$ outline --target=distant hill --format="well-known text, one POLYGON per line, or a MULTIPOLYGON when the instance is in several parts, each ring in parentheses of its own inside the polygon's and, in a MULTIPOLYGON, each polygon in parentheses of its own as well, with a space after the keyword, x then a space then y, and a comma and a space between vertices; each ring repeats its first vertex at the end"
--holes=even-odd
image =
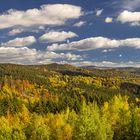
POLYGON ((79 76, 77 75, 85 76, 104 77, 118 77, 124 79, 140 79, 140 68, 99 68, 94 66, 82 67, 77 67, 67 64, 63 64, 51 63, 53 64, 41 65, 26 65, 8 64, 0 64, 0 77, 6 76, 13 77, 16 79, 25 79, 33 81, 42 81, 46 79, 44 78, 48 76, 59 75, 79 76))
POLYGON ((97 93, 103 94, 103 97, 106 93, 108 94, 107 98, 111 96, 112 95, 120 93, 125 95, 126 92, 127 94, 132 93, 139 97, 140 95, 140 69, 138 68, 108 68, 86 67, 77 67, 67 64, 63 64, 51 63, 53 64, 41 65, 28 65, 6 64, 0 64, 0 86, 3 85, 4 81, 9 81, 10 86, 11 84, 10 80, 11 81, 27 81, 32 84, 38 87, 45 87, 52 93, 58 93, 56 92, 63 94, 63 93, 76 92, 85 94, 86 97, 89 93, 89 97, 93 92, 95 96, 99 94, 97 93))

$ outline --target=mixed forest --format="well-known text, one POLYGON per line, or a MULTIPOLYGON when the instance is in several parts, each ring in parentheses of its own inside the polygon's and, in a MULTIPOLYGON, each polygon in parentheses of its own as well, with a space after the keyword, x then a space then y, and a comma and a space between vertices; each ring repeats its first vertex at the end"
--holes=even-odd
POLYGON ((0 140, 140 140, 140 68, 107 68, 85 67, 76 67, 66 64, 62 65, 58 64, 38 65, 31 65, 27 66, 23 65, 5 64, 0 64, 0 140))

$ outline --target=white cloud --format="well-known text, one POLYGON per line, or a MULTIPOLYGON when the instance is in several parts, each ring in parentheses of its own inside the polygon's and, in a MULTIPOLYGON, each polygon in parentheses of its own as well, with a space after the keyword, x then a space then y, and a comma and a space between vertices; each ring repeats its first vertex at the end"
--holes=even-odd
POLYGON ((80 27, 85 25, 87 23, 84 21, 80 21, 74 24, 75 27, 80 27))
POLYGON ((73 61, 78 60, 83 60, 83 58, 79 55, 77 55, 69 53, 63 54, 65 53, 60 53, 63 55, 65 55, 63 56, 69 60, 73 61))
POLYGON ((118 41, 120 42, 120 46, 126 46, 133 47, 139 49, 140 49, 140 38, 129 38, 127 39, 118 41))
POLYGON ((139 8, 140 2, 140 0, 125 0, 123 4, 123 8, 125 9, 132 10, 139 8))
POLYGON ((124 1, 121 0, 121 2, 120 7, 121 5, 123 9, 128 10, 134 10, 138 8, 139 8, 140 2, 140 0, 122 0, 124 1))
POLYGON ((66 41, 66 39, 77 37, 79 36, 73 32, 69 31, 70 32, 60 31, 61 32, 57 31, 51 31, 47 33, 46 33, 39 38, 40 41, 43 42, 48 42, 46 43, 51 42, 57 42, 66 41))
POLYGON ((43 64, 54 63, 54 62, 63 64, 65 63, 74 65, 79 66, 90 66, 107 67, 140 67, 140 63, 138 62, 129 61, 127 62, 117 62, 105 61, 99 62, 89 61, 85 61, 81 55, 79 55, 68 53, 57 53, 50 51, 42 51, 34 49, 33 49, 26 47, 19 47, 21 48, 13 47, 7 47, 1 46, 0 49, 0 63, 8 63, 25 64, 43 64))
POLYGON ((132 26, 140 26, 140 22, 133 22, 129 24, 132 26))
POLYGON ((38 29, 41 30, 45 30, 45 27, 43 26, 39 26, 38 29))
POLYGON ((109 17, 108 16, 105 20, 106 23, 112 23, 113 22, 113 18, 109 17))
POLYGON ((90 66, 105 67, 115 67, 113 68, 118 67, 140 67, 140 63, 138 62, 129 61, 127 62, 118 62, 104 61, 99 62, 87 61, 79 61, 75 62, 71 62, 70 64, 77 66, 90 66))
POLYGON ((17 35, 18 34, 24 32, 24 29, 20 28, 19 29, 17 28, 18 29, 14 29, 10 31, 9 31, 8 35, 11 36, 17 35))
POLYGON ((116 9, 121 11, 124 10, 134 11, 139 8, 140 2, 140 0, 115 0, 111 2, 111 6, 110 4, 110 0, 109 2, 107 2, 110 8, 111 7, 116 8, 116 9))
POLYGON ((0 63, 11 63, 28 64, 41 64, 57 62, 58 59, 58 62, 63 60, 68 61, 78 61, 82 60, 82 56, 74 54, 68 53, 57 53, 49 51, 42 51, 34 49, 31 49, 27 47, 19 47, 21 48, 13 47, 7 47, 1 46, 0 49, 0 63))
POLYGON ((26 47, 19 48, 13 47, 0 47, 0 62, 3 63, 18 63, 23 64, 27 63, 25 64, 30 64, 34 62, 35 57, 37 54, 36 50, 34 49, 30 49, 26 47))
POLYGON ((104 9, 97 9, 96 12, 96 16, 100 16, 102 14, 103 10, 104 9))
POLYGON ((112 52, 114 50, 112 49, 105 49, 101 51, 104 53, 112 52))
POLYGON ((29 46, 36 42, 36 40, 34 36, 27 36, 29 37, 17 38, 16 38, 5 43, 0 44, 3 46, 12 47, 16 47, 29 46))
POLYGON ((124 23, 128 23, 133 26, 137 26, 140 25, 140 12, 133 12, 125 10, 126 11, 121 12, 117 18, 117 20, 124 24, 124 23))
POLYGON ((9 36, 14 36, 21 33, 26 32, 39 33, 41 31, 45 30, 45 27, 43 26, 39 26, 35 27, 16 27, 14 28, 10 31, 8 33, 9 36))
POLYGON ((140 38, 131 38, 119 40, 106 38, 104 37, 92 37, 90 38, 84 39, 82 40, 69 43, 65 44, 53 44, 47 48, 47 49, 51 51, 62 50, 76 50, 81 51, 92 50, 100 48, 106 49, 104 48, 116 48, 125 46, 140 49, 140 38))
POLYGON ((83 15, 83 13, 81 7, 67 4, 47 4, 49 5, 44 5, 39 9, 33 8, 35 9, 29 9, 25 11, 14 10, 12 9, 7 11, 7 13, 1 14, 0 17, 0 29, 9 28, 9 27, 18 26, 26 26, 26 27, 38 25, 61 25, 65 24, 66 21, 70 19, 76 19, 83 15))
POLYGON ((41 63, 49 59, 50 60, 56 62, 57 62, 57 60, 60 61, 65 60, 69 61, 82 60, 82 56, 69 53, 57 53, 49 51, 41 51, 43 52, 39 51, 38 50, 37 54, 36 58, 38 58, 34 60, 37 61, 34 63, 41 63), (55 60, 53 60, 54 58, 55 60))

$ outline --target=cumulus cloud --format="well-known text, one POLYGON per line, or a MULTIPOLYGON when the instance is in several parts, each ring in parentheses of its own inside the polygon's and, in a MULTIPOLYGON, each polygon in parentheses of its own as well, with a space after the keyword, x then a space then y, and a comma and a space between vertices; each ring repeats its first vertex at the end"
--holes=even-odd
POLYGON ((34 49, 30 49, 26 47, 19 48, 13 47, 0 47, 0 62, 3 63, 15 63, 26 64, 24 63, 28 64, 26 63, 30 64, 34 62, 35 57, 37 54, 36 50, 34 49))
POLYGON ((36 27, 16 27, 14 28, 10 31, 8 33, 9 36, 14 36, 21 33, 26 32, 39 33, 41 31, 45 30, 45 27, 43 26, 40 26, 36 27))
POLYGON ((105 20, 106 23, 112 23, 113 22, 113 18, 109 17, 108 16, 105 20))
POLYGON ((92 50, 101 48, 105 49, 106 48, 115 48, 123 46, 131 47, 135 48, 140 49, 140 38, 131 38, 119 40, 115 39, 111 39, 103 37, 92 37, 90 38, 84 39, 82 40, 69 43, 65 44, 66 43, 62 44, 53 44, 47 48, 47 49, 51 51, 62 50, 76 50, 81 51, 92 50))
POLYGON ((68 61, 76 61, 82 60, 82 56, 74 54, 68 53, 57 53, 50 51, 42 51, 34 49, 33 49, 26 47, 9 47, 1 46, 0 49, 0 63, 11 63, 28 64, 43 64, 57 62, 58 59, 58 62, 63 60, 68 61))
POLYGON ((55 59, 62 58, 60 59, 74 60, 72 59, 77 60, 79 57, 81 60, 81 56, 79 55, 77 55, 69 53, 57 53, 50 51, 41 51, 43 52, 38 51, 37 54, 40 54, 38 56, 43 59, 55 59))
POLYGON ((84 21, 80 21, 74 24, 75 27, 80 27, 85 25, 87 23, 84 21))
POLYGON ((46 33, 39 38, 40 41, 43 42, 47 42, 48 43, 53 42, 57 42, 66 41, 66 39, 75 38, 73 37, 77 37, 79 36, 75 33, 70 31, 69 32, 61 31, 51 31, 47 33, 46 33))
POLYGON ((33 64, 43 64, 54 63, 54 62, 63 64, 66 63, 67 63, 78 66, 90 66, 107 67, 140 67, 140 63, 138 62, 129 61, 127 62, 118 62, 104 61, 98 62, 92 61, 88 61, 84 60, 84 57, 80 55, 73 54, 69 52, 67 53, 58 53, 51 51, 46 51, 48 50, 42 51, 38 50, 29 48, 27 47, 7 47, 1 46, 0 49, 0 63, 9 63, 24 64, 28 64, 26 65, 33 64))
POLYGON ((20 33, 24 32, 24 29, 20 28, 21 29, 16 28, 18 29, 14 29, 10 31, 9 31, 8 35, 11 36, 13 36, 20 33))
POLYGON ((38 25, 61 25, 65 24, 66 21, 70 19, 76 19, 83 15, 83 13, 81 7, 67 4, 47 4, 49 5, 44 5, 39 9, 35 8, 33 9, 29 9, 25 11, 13 10, 14 9, 9 10, 5 13, 0 15, 0 29, 9 28, 9 27, 18 26, 26 26, 26 27, 38 25))
POLYGON ((102 14, 103 10, 104 9, 97 9, 96 12, 96 16, 100 16, 102 14))
POLYGON ((121 12, 117 18, 117 20, 124 24, 124 23, 128 23, 133 26, 136 26, 140 25, 140 12, 133 12, 126 10, 122 12, 121 12))
POLYGON ((16 38, 5 43, 0 44, 3 46, 12 47, 16 47, 29 46, 36 42, 36 38, 33 36, 29 36, 21 38, 16 38))

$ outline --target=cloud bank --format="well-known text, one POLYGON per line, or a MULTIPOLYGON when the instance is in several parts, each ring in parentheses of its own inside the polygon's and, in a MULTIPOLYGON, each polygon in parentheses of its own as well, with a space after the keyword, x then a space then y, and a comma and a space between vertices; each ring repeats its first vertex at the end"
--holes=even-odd
POLYGON ((49 51, 66 50, 75 50, 82 51, 93 50, 101 48, 116 48, 125 46, 140 49, 140 38, 130 38, 121 40, 111 39, 103 37, 92 37, 90 38, 84 39, 82 40, 69 43, 65 44, 53 44, 47 48, 49 51))
POLYGON ((40 7, 40 9, 35 9, 37 8, 31 9, 29 9, 25 11, 21 11, 12 9, 9 10, 5 13, 0 15, 0 29, 2 29, 17 26, 25 26, 30 27, 28 26, 45 25, 61 25, 65 24, 67 20, 72 19, 76 19, 83 15, 83 13, 81 7, 67 4, 48 4, 40 7))
POLYGON ((75 61, 82 60, 82 56, 70 53, 57 53, 50 51, 42 51, 34 49, 31 49, 27 47, 19 47, 21 48, 13 47, 7 47, 1 46, 0 49, 0 60, 3 60, 2 63, 10 63, 27 64, 43 64, 50 63, 58 61, 58 62, 61 61, 65 60, 66 61, 75 61))

